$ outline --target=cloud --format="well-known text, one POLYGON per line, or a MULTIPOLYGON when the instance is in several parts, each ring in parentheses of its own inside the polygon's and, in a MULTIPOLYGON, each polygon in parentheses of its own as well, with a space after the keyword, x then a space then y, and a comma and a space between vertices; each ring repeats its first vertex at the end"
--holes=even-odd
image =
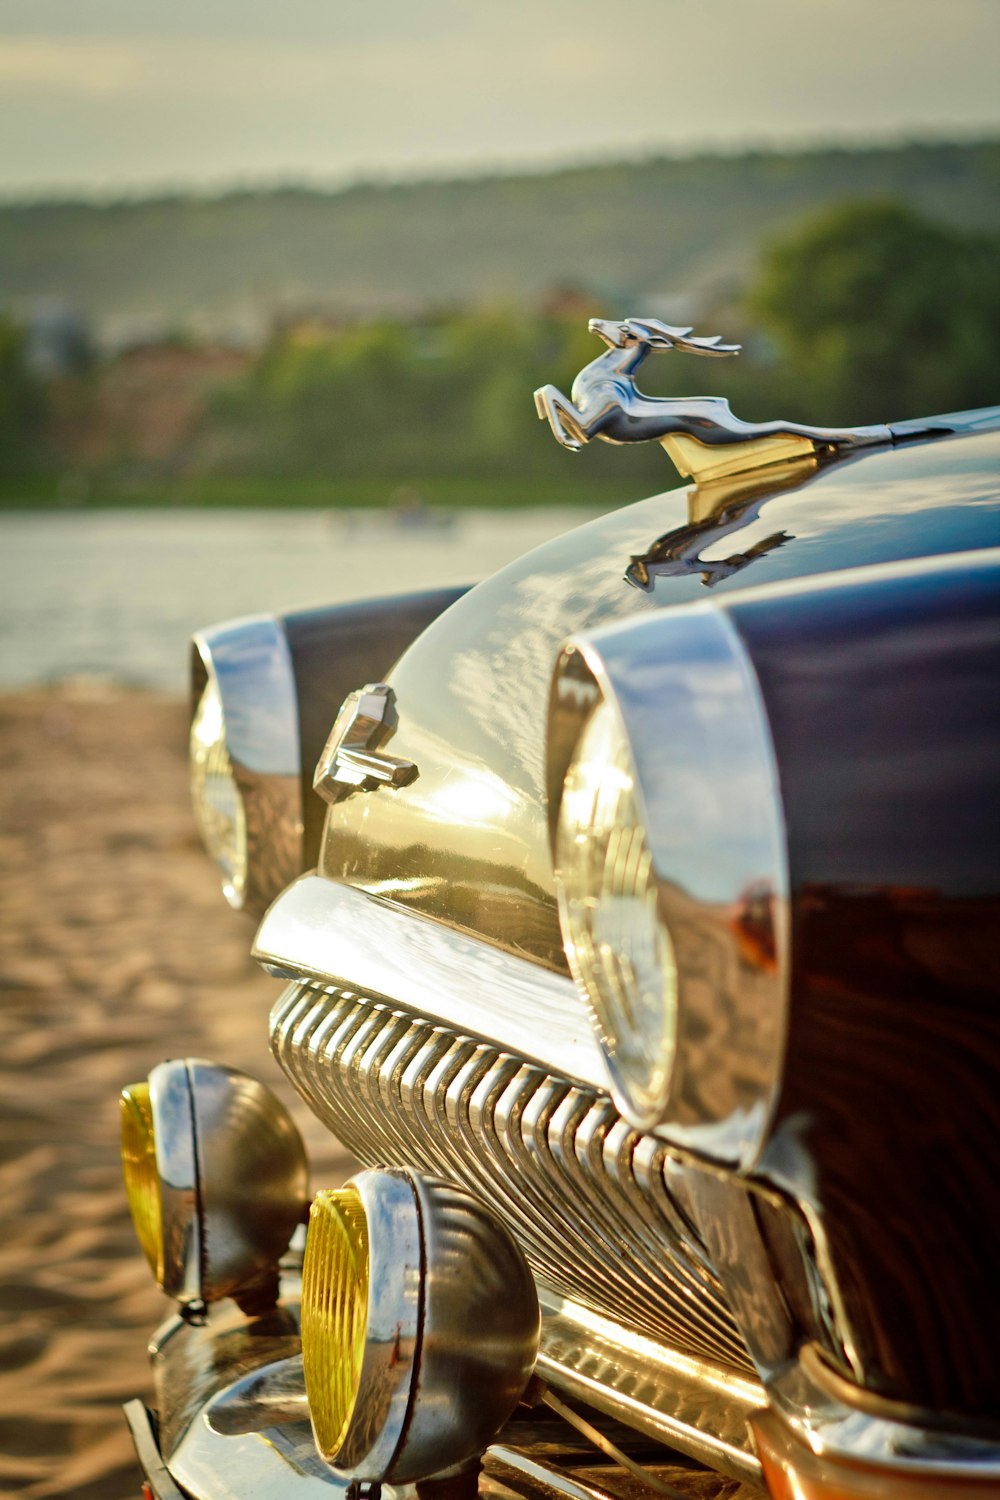
POLYGON ((97 41, 76 38, 8 37, 0 40, 0 86, 9 93, 20 91, 33 94, 40 90, 56 92, 61 96, 104 97, 121 97, 136 93, 141 87, 144 61, 141 49, 131 42, 111 39, 97 41))
POLYGON ((603 0, 510 0, 503 8, 461 0, 380 0, 378 7, 344 7, 321 0, 176 0, 167 8, 123 0, 6 0, 0 40, 0 190, 193 183, 296 175, 341 181, 357 175, 466 170, 703 146, 996 129, 998 114, 994 57, 1000 40, 1000 7, 992 0, 954 0, 943 30, 934 6, 891 0, 873 9, 867 0, 814 0, 825 47, 816 48, 817 27, 799 25, 802 0, 718 0, 708 28, 703 0, 631 0, 623 44, 610 46, 603 0), (845 56, 831 39, 860 28, 865 42, 845 56))
POLYGON ((335 85, 342 78, 347 57, 340 47, 221 38, 169 37, 146 38, 25 36, 0 39, 0 89, 34 95, 41 89, 64 98, 97 98, 130 104, 157 96, 174 98, 191 94, 215 97, 280 96, 335 85))

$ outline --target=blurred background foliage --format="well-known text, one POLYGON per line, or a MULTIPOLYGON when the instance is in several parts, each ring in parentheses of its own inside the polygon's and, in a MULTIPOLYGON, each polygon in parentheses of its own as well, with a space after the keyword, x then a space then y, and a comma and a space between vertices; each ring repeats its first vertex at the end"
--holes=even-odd
POLYGON ((788 389, 827 411, 830 424, 878 421, 901 415, 919 415, 992 403, 1000 393, 1000 238, 950 229, 932 222, 906 206, 888 200, 843 204, 819 213, 769 247, 747 295, 747 314, 773 335, 788 389))
POLYGON ((575 373, 601 349, 586 329, 587 316, 646 312, 744 342, 739 360, 699 361, 675 354, 649 358, 639 383, 654 395, 720 394, 747 420, 779 417, 828 425, 875 422, 989 404, 1000 396, 1000 236, 938 221, 905 201, 871 198, 828 203, 761 241, 755 263, 741 282, 717 284, 713 293, 653 306, 609 306, 607 294, 581 285, 554 285, 530 299, 479 300, 357 319, 318 303, 278 312, 258 341, 228 341, 187 331, 137 339, 111 351, 94 350, 81 317, 56 310, 27 328, 8 316, 0 321, 0 497, 8 504, 152 503, 459 504, 615 499, 673 482, 656 445, 615 450, 598 443, 571 459, 534 415, 531 392, 544 382, 569 390, 575 373))

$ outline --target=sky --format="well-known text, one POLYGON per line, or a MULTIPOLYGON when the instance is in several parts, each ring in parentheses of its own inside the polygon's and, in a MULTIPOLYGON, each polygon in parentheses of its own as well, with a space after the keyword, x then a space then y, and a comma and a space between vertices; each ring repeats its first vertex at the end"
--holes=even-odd
POLYGON ((607 0, 193 0, 0 0, 0 195, 9 198, 63 192, 101 196, 293 180, 333 185, 360 178, 453 174, 707 148, 1000 134, 1000 0, 607 0))

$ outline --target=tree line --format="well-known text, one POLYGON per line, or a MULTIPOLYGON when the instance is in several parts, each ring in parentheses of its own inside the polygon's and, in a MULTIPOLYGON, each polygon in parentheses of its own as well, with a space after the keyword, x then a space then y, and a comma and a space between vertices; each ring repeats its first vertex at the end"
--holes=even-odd
MULTIPOLYGON (((206 396, 193 439, 178 458, 181 467, 238 478, 368 477, 415 485, 434 476, 504 476, 520 480, 565 473, 568 459, 534 415, 532 388, 549 381, 568 392, 574 375, 601 347, 586 330, 587 298, 577 294, 569 310, 533 316, 500 307, 463 309, 418 321, 383 320, 352 326, 279 329, 245 369, 206 396)), ((983 405, 1000 400, 1000 239, 942 227, 895 201, 860 201, 825 210, 767 246, 741 300, 703 312, 697 331, 744 340, 739 360, 699 362, 675 353, 648 361, 642 385, 655 395, 726 394, 737 414, 753 421, 779 417, 828 425, 866 423, 983 405)), ((67 400, 82 423, 102 374, 98 366, 73 377, 75 396, 31 376, 25 366, 23 333, 0 322, 0 465, 7 476, 66 467, 57 434, 65 433, 67 400)), ((637 481, 663 484, 662 456, 654 448, 615 453, 596 443, 574 462, 592 476, 628 474, 637 481)), ((593 303, 592 314, 643 313, 646 309, 610 309, 593 303)))

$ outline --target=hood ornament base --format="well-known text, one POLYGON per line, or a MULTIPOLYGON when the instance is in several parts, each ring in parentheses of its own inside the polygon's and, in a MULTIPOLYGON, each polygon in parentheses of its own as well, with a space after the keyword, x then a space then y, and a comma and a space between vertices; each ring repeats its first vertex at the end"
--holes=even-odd
POLYGON ((725 397, 675 398, 648 397, 636 388, 634 374, 650 353, 674 349, 707 357, 727 357, 740 353, 740 345, 721 343, 721 336, 691 337, 692 329, 671 327, 654 319, 629 318, 622 321, 591 319, 587 327, 608 346, 575 377, 569 399, 553 385, 542 386, 534 394, 539 418, 548 421, 558 442, 575 452, 594 438, 617 444, 659 440, 681 474, 699 482, 726 477, 782 462, 829 457, 871 445, 891 444, 894 435, 886 424, 840 429, 817 428, 779 420, 757 424, 744 422, 733 414, 725 397))

